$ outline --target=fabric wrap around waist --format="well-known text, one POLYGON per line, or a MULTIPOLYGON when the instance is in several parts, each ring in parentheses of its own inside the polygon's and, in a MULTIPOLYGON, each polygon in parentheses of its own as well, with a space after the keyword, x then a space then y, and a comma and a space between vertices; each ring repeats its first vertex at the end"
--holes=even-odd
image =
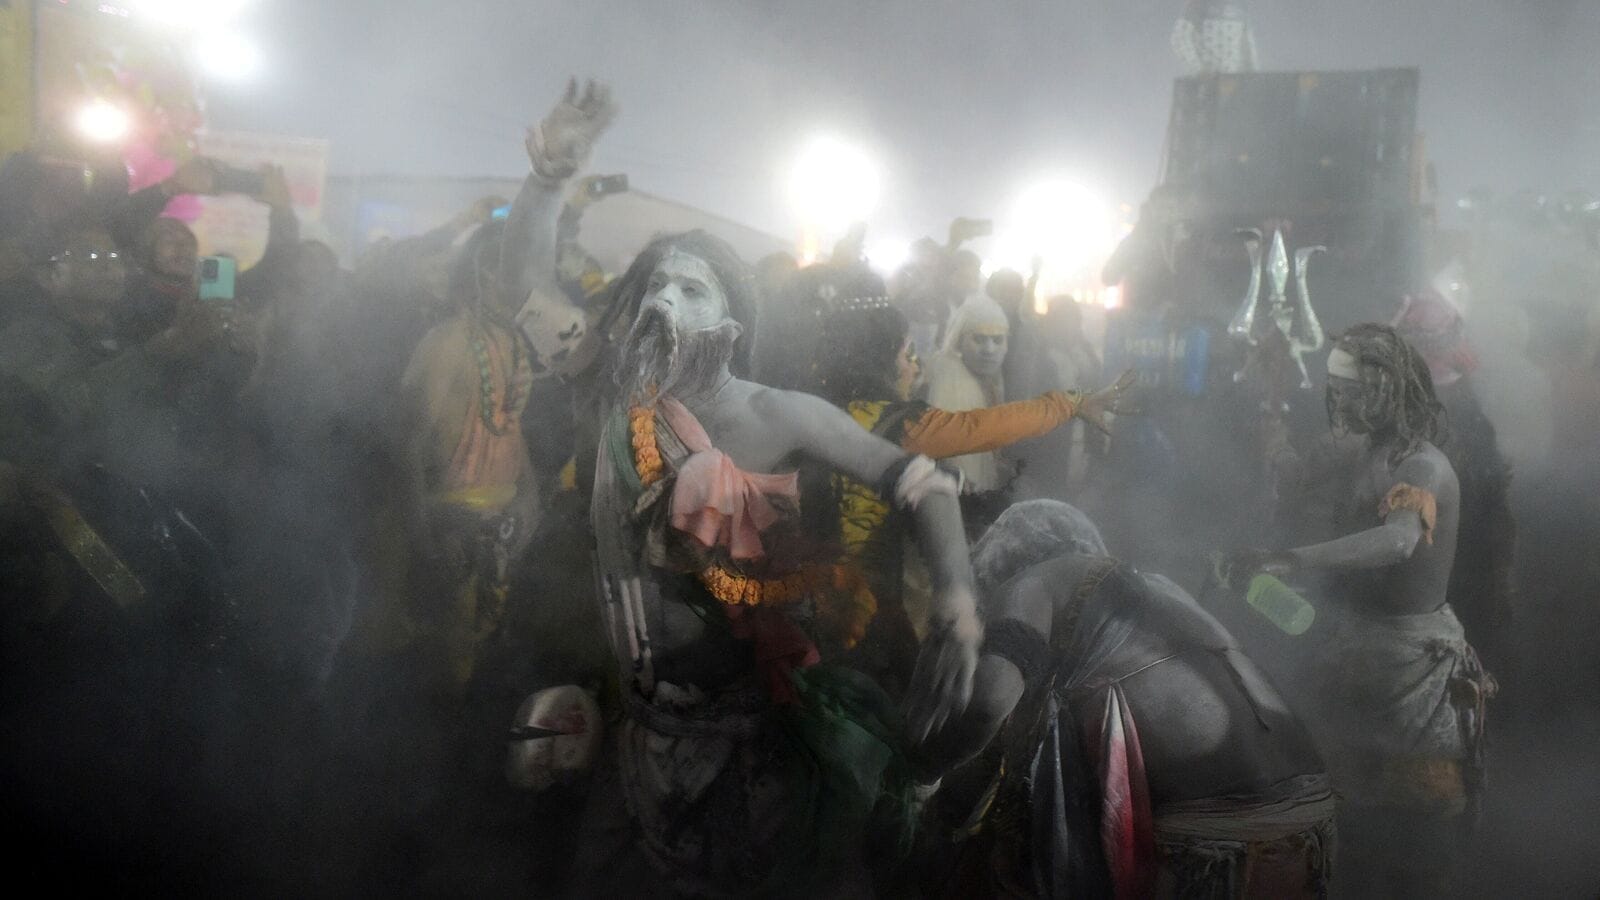
POLYGON ((1257 794, 1228 795, 1211 798, 1166 803, 1154 811, 1154 824, 1158 841, 1192 839, 1236 841, 1249 843, 1278 840, 1316 827, 1334 817, 1336 803, 1330 779, 1325 773, 1286 779, 1257 794))

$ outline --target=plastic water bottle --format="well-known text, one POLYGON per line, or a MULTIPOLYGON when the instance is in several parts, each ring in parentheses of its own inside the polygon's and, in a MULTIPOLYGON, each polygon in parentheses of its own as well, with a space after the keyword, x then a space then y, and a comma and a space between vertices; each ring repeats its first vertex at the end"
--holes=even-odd
POLYGON ((1279 629, 1292 636, 1304 634, 1312 625, 1316 616, 1315 608, 1294 590, 1272 575, 1261 573, 1253 577, 1249 584, 1245 599, 1247 603, 1279 629))

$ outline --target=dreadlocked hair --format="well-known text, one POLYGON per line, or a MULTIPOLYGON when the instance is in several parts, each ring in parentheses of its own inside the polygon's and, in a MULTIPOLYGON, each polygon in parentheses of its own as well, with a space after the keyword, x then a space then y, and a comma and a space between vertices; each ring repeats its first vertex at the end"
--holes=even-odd
MULTIPOLYGON (((1336 339, 1336 345, 1352 355, 1360 366, 1372 366, 1382 373, 1380 406, 1388 415, 1390 426, 1399 440, 1390 460, 1396 462, 1416 452, 1424 442, 1438 443, 1445 434, 1444 407, 1437 398, 1430 372, 1424 359, 1402 339, 1392 326, 1373 323, 1354 325, 1336 339)), ((1331 393, 1327 399, 1330 417, 1333 409, 1331 393)))

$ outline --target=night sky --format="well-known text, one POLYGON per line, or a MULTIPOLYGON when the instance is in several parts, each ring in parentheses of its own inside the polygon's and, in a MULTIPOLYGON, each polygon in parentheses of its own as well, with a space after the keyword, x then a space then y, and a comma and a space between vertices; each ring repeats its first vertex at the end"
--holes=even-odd
MULTIPOLYGON (((803 139, 818 132, 836 133, 869 147, 886 172, 883 200, 871 221, 878 234, 940 232, 953 214, 994 215, 1010 204, 1021 186, 1043 176, 1066 175, 1093 186, 1109 200, 1137 204, 1156 177, 1176 61, 1167 42, 1181 0, 529 0, 336 0, 255 0, 243 24, 258 38, 268 61, 254 84, 210 92, 215 126, 330 138, 334 173, 517 174, 526 169, 520 143, 523 126, 546 111, 570 73, 612 81, 623 114, 599 150, 594 169, 629 172, 635 186, 787 235, 794 227, 783 189, 785 171, 803 139)), ((1581 184, 1600 189, 1600 0, 1256 0, 1251 9, 1262 65, 1269 70, 1342 69, 1413 65, 1422 69, 1422 125, 1446 195, 1485 183, 1505 192, 1528 186, 1553 193, 1581 184)))

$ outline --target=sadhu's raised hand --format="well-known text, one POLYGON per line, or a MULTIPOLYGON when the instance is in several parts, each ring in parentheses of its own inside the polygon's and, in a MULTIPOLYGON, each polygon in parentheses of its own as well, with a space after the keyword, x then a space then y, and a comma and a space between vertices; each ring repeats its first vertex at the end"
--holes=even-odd
POLYGON ((1105 418, 1106 413, 1116 413, 1124 411, 1122 406, 1126 392, 1136 381, 1135 370, 1129 369, 1122 374, 1114 384, 1083 397, 1073 415, 1086 422, 1104 434, 1110 434, 1105 418))
POLYGON ((526 148, 535 171, 542 177, 553 180, 564 180, 573 176, 587 163, 595 143, 615 118, 617 109, 607 85, 589 79, 580 87, 577 79, 571 79, 561 100, 539 124, 529 129, 526 148))

